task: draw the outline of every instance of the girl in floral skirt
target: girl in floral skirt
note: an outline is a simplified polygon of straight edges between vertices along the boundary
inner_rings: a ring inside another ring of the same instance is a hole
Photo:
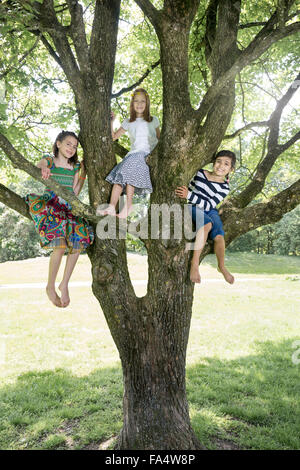
[[[49,264],[48,281],[46,289],[47,294],[52,303],[58,307],[67,307],[70,302],[68,287],[69,281],[81,251],[92,243],[94,238],[93,231],[84,218],[73,216],[71,207],[69,203],[57,195],[50,189],[46,189],[43,195],[28,194],[25,199],[29,206],[29,210],[40,238],[40,243],[43,248],[53,248]],[[38,162],[37,167],[41,169],[42,179],[52,178],[62,186],[77,196],[81,190],[86,176],[83,163],[79,164],[77,154],[78,138],[73,132],[62,131],[55,140],[53,148],[53,156],[46,155]],[[55,282],[62,258],[67,248],[69,251],[62,280],[59,286],[61,297],[56,293]]]

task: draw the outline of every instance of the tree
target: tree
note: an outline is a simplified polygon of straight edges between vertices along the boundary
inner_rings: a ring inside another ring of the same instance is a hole
[[[225,135],[234,115],[236,87],[246,67],[255,66],[262,56],[286,38],[291,38],[300,28],[295,2],[290,0],[268,1],[268,8],[262,6],[262,14],[248,2],[237,0],[167,0],[161,1],[135,0],[159,40],[162,86],[163,123],[160,142],[150,158],[151,176],[154,188],[150,204],[179,204],[173,191],[177,185],[186,184],[198,168],[207,164],[224,139],[230,139],[251,129],[263,127],[267,129],[266,149],[248,181],[223,206],[223,218],[227,245],[239,235],[262,225],[275,222],[300,202],[300,179],[261,202],[252,203],[262,191],[269,175],[279,158],[299,140],[299,132],[289,135],[283,143],[278,139],[283,112],[299,86],[299,76],[294,78],[267,119],[249,122],[230,134]],[[185,240],[171,237],[165,241],[160,233],[160,239],[142,239],[148,253],[148,289],[145,297],[137,299],[128,272],[124,239],[96,239],[88,254],[92,263],[93,291],[101,306],[120,355],[124,378],[124,423],[117,445],[118,449],[197,449],[202,447],[191,428],[185,385],[185,363],[193,300],[193,285],[188,278],[190,253],[185,251]],[[120,146],[114,147],[110,138],[110,113],[121,0],[97,0],[93,5],[73,0],[63,2],[51,0],[29,1],[6,1],[2,6],[2,21],[8,30],[21,29],[39,40],[50,56],[61,68],[73,92],[80,128],[80,140],[88,172],[90,205],[84,204],[51,181],[47,185],[71,203],[74,213],[84,216],[95,225],[99,219],[95,215],[95,207],[109,199],[110,188],[104,179],[115,163],[115,151],[122,153]],[[17,140],[13,146],[8,129],[2,126],[0,146],[12,164],[41,182],[39,171],[21,153],[22,143]],[[1,183],[0,201],[27,217],[27,208],[22,198]],[[189,51],[194,65],[198,61],[199,68],[192,71],[199,77],[199,91],[191,93],[193,100],[199,99],[199,104],[192,106],[189,87]],[[135,84],[129,81],[125,90],[130,90]],[[241,17],[249,19],[245,24],[240,22]],[[209,245],[203,256],[212,249]]]

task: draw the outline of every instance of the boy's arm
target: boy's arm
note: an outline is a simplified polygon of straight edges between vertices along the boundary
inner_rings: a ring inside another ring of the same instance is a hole
[[[190,190],[185,186],[180,186],[182,187],[178,187],[175,191],[175,194],[179,197],[184,199],[188,199],[188,201],[194,204],[198,204],[201,202],[202,198],[194,192],[191,190]]]

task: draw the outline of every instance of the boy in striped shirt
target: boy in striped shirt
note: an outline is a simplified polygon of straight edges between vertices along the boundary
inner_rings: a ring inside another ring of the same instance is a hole
[[[225,245],[223,225],[216,207],[229,193],[229,187],[228,178],[230,173],[234,170],[236,159],[235,154],[228,150],[223,150],[214,155],[213,160],[213,171],[200,169],[190,182],[189,187],[183,186],[177,188],[175,192],[178,197],[188,199],[190,213],[195,224],[197,233],[193,255],[191,263],[190,276],[191,281],[197,283],[201,282],[199,267],[200,256],[208,237],[214,240],[214,249],[218,262],[218,269],[223,275],[226,281],[232,285],[235,279],[225,266]]]

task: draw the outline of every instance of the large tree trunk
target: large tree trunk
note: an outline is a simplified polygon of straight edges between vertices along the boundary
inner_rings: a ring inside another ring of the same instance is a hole
[[[191,429],[185,386],[185,374],[186,352],[191,317],[193,285],[189,280],[187,273],[188,255],[181,246],[174,249],[166,248],[160,240],[151,240],[148,247],[149,267],[148,294],[142,298],[136,298],[127,272],[126,256],[121,248],[122,241],[109,241],[104,250],[104,243],[98,240],[90,252],[93,274],[93,292],[101,304],[120,355],[124,379],[124,424],[117,445],[117,449],[197,449],[202,448]],[[106,251],[107,262],[103,267],[103,255]]]

